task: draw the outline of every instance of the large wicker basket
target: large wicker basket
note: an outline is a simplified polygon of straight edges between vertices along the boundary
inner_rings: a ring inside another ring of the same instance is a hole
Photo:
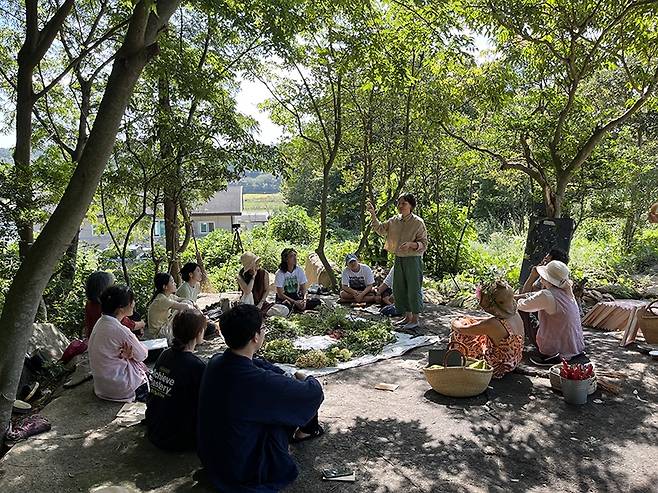
[[[445,366],[441,368],[423,368],[424,375],[431,387],[437,392],[443,395],[451,397],[470,397],[478,395],[486,390],[492,378],[493,370],[489,365],[485,365],[487,369],[480,369],[468,368],[468,365],[477,361],[477,360],[465,358],[463,354],[455,349],[450,349],[446,354],[444,358],[444,366],[450,352],[457,352],[462,356],[461,366]]]
[[[653,345],[658,344],[658,300],[649,304],[639,311],[637,315],[638,325],[642,332],[647,343]]]

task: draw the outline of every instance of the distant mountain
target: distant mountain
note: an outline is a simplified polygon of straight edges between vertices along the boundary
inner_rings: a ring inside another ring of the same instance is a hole
[[[243,193],[259,193],[263,194],[278,193],[280,190],[281,182],[281,178],[280,178],[268,173],[254,172],[249,172],[244,174],[246,175],[237,183],[243,186]]]

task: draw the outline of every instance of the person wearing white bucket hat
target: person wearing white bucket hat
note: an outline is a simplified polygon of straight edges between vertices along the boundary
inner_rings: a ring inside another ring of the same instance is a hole
[[[236,278],[242,294],[240,302],[244,304],[251,304],[261,308],[266,300],[269,289],[269,276],[267,272],[260,267],[260,258],[252,252],[248,251],[242,254],[240,258],[242,266]]]
[[[551,365],[559,362],[562,358],[569,360],[583,352],[585,347],[579,309],[571,288],[573,282],[569,279],[570,271],[565,263],[554,260],[543,266],[537,266],[537,272],[540,277],[542,287],[540,291],[529,293],[524,297],[518,300],[518,310],[526,312],[538,312],[539,326],[536,337],[537,348],[540,354],[538,358],[530,358],[534,363],[542,365]]]

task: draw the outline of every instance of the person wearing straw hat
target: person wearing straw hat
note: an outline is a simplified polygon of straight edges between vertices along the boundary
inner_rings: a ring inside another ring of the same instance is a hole
[[[269,284],[269,276],[267,272],[260,267],[260,258],[252,252],[248,251],[242,254],[240,259],[242,267],[236,278],[242,294],[240,302],[244,304],[251,304],[261,308],[266,300]]]
[[[501,280],[494,280],[479,287],[475,294],[483,310],[492,315],[491,317],[466,317],[458,318],[452,321],[452,327],[451,342],[457,342],[464,346],[467,358],[484,359],[493,369],[493,377],[500,378],[515,369],[521,361],[524,344],[524,329],[523,322],[518,313],[513,290],[509,284]]]
[[[569,360],[583,353],[585,346],[578,305],[573,294],[569,268],[562,262],[554,260],[545,265],[536,267],[543,287],[540,291],[529,293],[524,297],[518,300],[518,310],[525,312],[538,312],[539,326],[536,337],[537,348],[540,354],[538,357],[531,357],[532,362],[539,365],[551,365],[559,362],[563,359]]]

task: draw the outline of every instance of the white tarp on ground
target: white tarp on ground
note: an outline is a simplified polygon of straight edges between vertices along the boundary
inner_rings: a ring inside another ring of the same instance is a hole
[[[396,341],[385,346],[380,354],[376,355],[365,355],[343,363],[339,363],[336,367],[328,367],[316,369],[313,368],[301,369],[289,364],[276,364],[282,369],[291,374],[299,370],[308,375],[321,376],[335,373],[341,370],[363,366],[402,355],[411,350],[416,348],[433,344],[439,342],[439,336],[420,336],[414,337],[408,334],[398,332],[394,332],[396,337]],[[297,342],[305,338],[301,338],[294,342],[296,346],[300,343],[304,343],[307,349],[321,349],[318,347],[307,347],[310,345],[307,337],[303,342]]]

